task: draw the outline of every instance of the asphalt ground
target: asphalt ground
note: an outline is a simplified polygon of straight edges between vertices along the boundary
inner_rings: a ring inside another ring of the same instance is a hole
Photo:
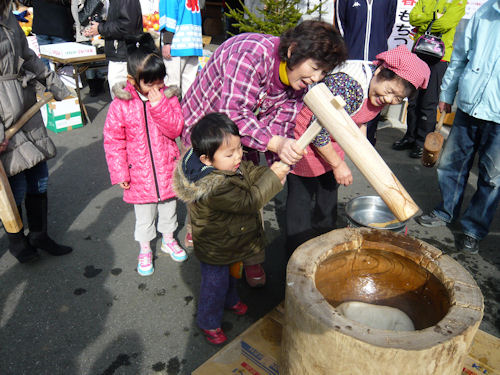
[[[93,122],[81,129],[51,135],[58,148],[58,156],[50,161],[49,204],[49,233],[59,242],[73,246],[74,252],[64,257],[53,257],[43,252],[39,263],[20,265],[7,251],[7,239],[4,233],[0,233],[0,374],[89,374],[189,374],[220,349],[205,342],[195,322],[196,304],[200,279],[199,263],[192,253],[186,263],[176,263],[159,251],[160,242],[152,243],[156,250],[155,273],[149,277],[142,277],[135,271],[139,246],[133,239],[134,215],[132,206],[123,202],[121,188],[110,185],[102,143],[102,130],[110,97],[106,94],[96,98],[84,98]],[[500,337],[500,253],[497,248],[500,238],[500,216],[497,212],[488,237],[481,242],[479,255],[467,255],[455,250],[455,238],[460,232],[458,227],[423,228],[412,219],[408,224],[408,234],[434,245],[455,259],[473,275],[481,289],[485,299],[484,317],[480,329]],[[283,300],[286,261],[283,230],[286,195],[286,189],[264,208],[264,221],[269,242],[266,264],[268,283],[264,289],[251,289],[242,281],[239,285],[240,298],[249,305],[248,315],[239,317],[227,312],[222,325],[230,341]],[[387,127],[378,131],[378,151],[423,211],[430,211],[440,199],[435,169],[424,168],[420,162],[390,148],[391,143],[403,135],[404,129]],[[339,227],[347,226],[343,207],[353,197],[377,194],[356,168],[352,166],[355,184],[339,189]],[[177,237],[184,239],[185,206],[178,204],[179,227]],[[471,198],[477,178],[477,170],[473,169],[467,189],[465,203]]]

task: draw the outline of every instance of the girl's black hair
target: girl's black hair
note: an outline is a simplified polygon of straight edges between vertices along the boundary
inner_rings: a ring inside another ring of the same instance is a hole
[[[166,68],[152,37],[149,33],[144,33],[136,37],[127,38],[126,42],[127,46],[127,73],[139,84],[140,80],[144,80],[145,83],[150,83],[164,79],[166,75]]]
[[[193,126],[191,134],[191,142],[193,150],[196,156],[206,155],[210,161],[212,161],[215,153],[219,147],[223,144],[225,138],[229,135],[234,135],[240,137],[239,130],[236,124],[226,115],[222,113],[208,113]]]
[[[381,69],[378,74],[377,77],[383,81],[386,81],[397,80],[403,84],[405,91],[405,93],[406,97],[410,98],[416,93],[417,89],[414,85],[405,79],[398,75],[393,71],[385,67],[381,67]]]
[[[308,20],[299,24],[295,27],[284,32],[280,38],[280,42],[278,51],[281,61],[285,61],[290,69],[292,69],[303,61],[309,58],[317,61],[325,71],[329,71],[341,64],[347,59],[348,55],[347,48],[341,35],[331,24],[322,21]],[[288,51],[291,46],[292,50],[290,57],[288,57]]]

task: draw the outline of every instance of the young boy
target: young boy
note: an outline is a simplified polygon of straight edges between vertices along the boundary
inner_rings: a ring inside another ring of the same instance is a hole
[[[271,167],[257,166],[250,162],[242,161],[242,149],[238,127],[225,114],[211,113],[202,118],[193,128],[191,138],[192,145],[177,168],[174,178],[174,188],[178,198],[188,203],[192,227],[194,251],[201,263],[201,286],[197,317],[197,322],[211,344],[220,344],[228,340],[220,326],[224,308],[234,311],[238,315],[246,314],[247,306],[239,300],[236,289],[236,279],[230,275],[229,266],[262,251],[265,245],[264,233],[259,210],[282,189],[289,167],[281,163],[274,163]]]

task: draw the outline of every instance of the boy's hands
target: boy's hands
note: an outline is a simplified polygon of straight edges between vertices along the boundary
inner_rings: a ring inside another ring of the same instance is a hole
[[[287,174],[289,173],[290,169],[289,165],[286,164],[282,162],[274,162],[270,168],[277,176],[280,180],[283,185],[285,184]]]
[[[119,184],[122,189],[126,190],[130,189],[130,185],[129,182],[123,181],[125,182],[122,182]]]
[[[148,95],[148,98],[150,103],[152,107],[156,106],[161,100],[162,96],[161,92],[155,87],[154,87],[149,91]]]

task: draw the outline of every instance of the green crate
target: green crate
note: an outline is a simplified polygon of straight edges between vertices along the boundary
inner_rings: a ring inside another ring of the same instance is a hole
[[[47,119],[46,122],[46,128],[56,133],[67,131],[83,127],[83,122],[77,98],[65,99],[67,100],[49,102],[46,106]]]
[[[83,124],[80,112],[74,112],[67,115],[54,116],[48,113],[47,119],[47,123],[46,128],[56,133],[67,131],[83,127]]]

